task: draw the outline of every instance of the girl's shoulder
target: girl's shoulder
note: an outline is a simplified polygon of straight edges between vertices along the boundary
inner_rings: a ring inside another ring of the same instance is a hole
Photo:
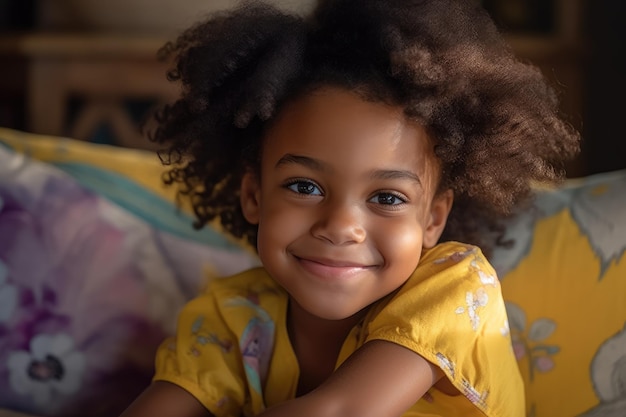
[[[224,316],[228,316],[242,309],[254,311],[256,315],[282,316],[287,302],[287,296],[285,290],[281,288],[263,267],[255,267],[230,276],[211,279],[202,293],[188,304],[204,310],[207,305],[214,305]]]
[[[412,350],[438,366],[463,396],[486,415],[521,415],[523,408],[523,387],[517,364],[512,350],[506,311],[499,281],[494,270],[478,247],[456,242],[446,242],[425,251],[415,271],[401,288],[375,307],[377,311],[369,315],[366,323],[365,340],[387,340]]]
[[[438,310],[446,307],[456,311],[456,306],[450,303],[459,303],[459,307],[465,304],[470,294],[481,299],[483,294],[489,295],[492,301],[500,307],[503,303],[500,284],[494,269],[482,252],[477,246],[451,241],[439,244],[432,248],[424,250],[418,265],[412,274],[400,288],[372,306],[374,311],[370,313],[370,317],[376,316],[381,313],[397,309],[398,315],[404,310],[411,312],[422,310]]]
[[[494,269],[479,247],[454,241],[448,241],[437,245],[432,248],[424,250],[417,267],[411,276],[400,290],[404,291],[415,285],[442,286],[469,287],[488,284],[499,288],[498,278]]]
[[[424,249],[418,266],[418,270],[428,265],[435,265],[448,266],[467,261],[469,262],[478,260],[488,264],[488,262],[482,251],[478,246],[454,241],[447,241],[438,244],[432,248]]]

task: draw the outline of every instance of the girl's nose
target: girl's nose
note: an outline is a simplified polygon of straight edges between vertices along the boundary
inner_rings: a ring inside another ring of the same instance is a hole
[[[312,235],[335,245],[341,245],[359,243],[363,242],[367,234],[363,222],[363,214],[361,209],[357,206],[344,203],[342,204],[327,204],[324,208],[320,208],[319,217],[313,226],[311,230]]]

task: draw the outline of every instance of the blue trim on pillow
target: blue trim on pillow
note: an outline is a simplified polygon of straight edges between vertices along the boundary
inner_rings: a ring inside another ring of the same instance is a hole
[[[4,149],[9,150],[13,152],[16,150],[7,143],[3,141],[1,137],[0,138],[0,147],[1,145]]]
[[[154,227],[187,240],[195,241],[203,245],[217,246],[222,249],[231,250],[241,250],[240,246],[230,241],[219,232],[208,227],[198,230],[192,229],[193,218],[180,210],[173,204],[124,176],[89,164],[76,162],[49,162],[71,176],[82,185],[122,207]]]

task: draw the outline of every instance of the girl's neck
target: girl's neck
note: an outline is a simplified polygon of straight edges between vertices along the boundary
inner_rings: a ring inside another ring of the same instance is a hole
[[[329,375],[333,372],[342,346],[353,327],[361,321],[366,311],[360,312],[348,318],[341,320],[328,320],[313,315],[305,310],[294,300],[290,299],[287,320],[287,328],[292,347],[298,360],[300,371],[300,376],[297,395],[302,395],[310,391],[326,380]]]

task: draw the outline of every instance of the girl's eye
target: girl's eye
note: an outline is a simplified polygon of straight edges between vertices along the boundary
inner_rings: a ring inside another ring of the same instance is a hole
[[[287,188],[292,191],[299,194],[312,195],[322,195],[322,193],[318,186],[314,183],[309,181],[300,180],[291,183],[287,185]]]
[[[384,205],[397,205],[401,204],[406,203],[406,200],[394,194],[390,193],[378,193],[369,200],[369,202]]]

